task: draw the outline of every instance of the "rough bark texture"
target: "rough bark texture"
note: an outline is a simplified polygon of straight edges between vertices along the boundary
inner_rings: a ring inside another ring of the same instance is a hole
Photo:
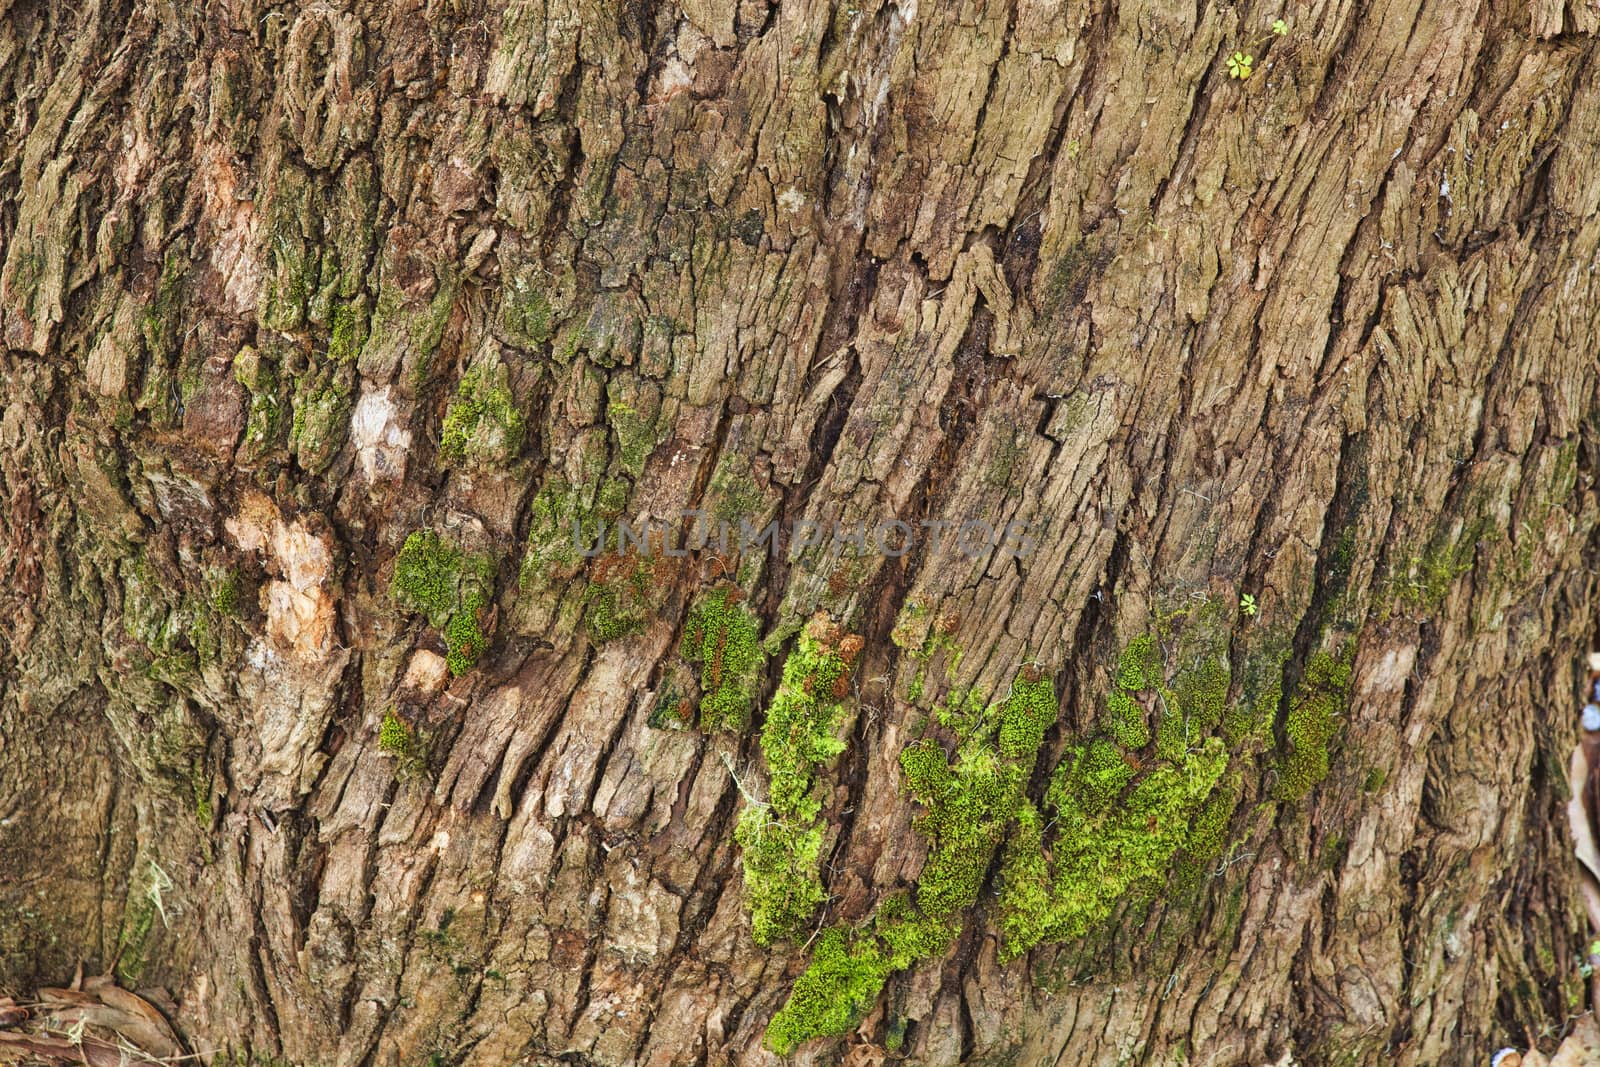
[[[1088,931],[1001,964],[999,860],[949,950],[890,976],[853,1037],[804,1043],[801,1062],[837,1062],[847,1042],[897,1048],[919,1062],[1450,1062],[1561,1023],[1582,990],[1572,960],[1584,946],[1560,824],[1575,658],[1593,631],[1600,291],[1600,5],[1311,0],[1286,7],[979,0],[969,3],[521,0],[295,4],[0,0],[0,572],[0,984],[62,980],[78,959],[166,989],[195,1048],[299,1064],[770,1063],[761,1036],[819,942],[754,943],[734,825],[770,775],[757,737],[800,629],[819,610],[862,641],[843,702],[845,751],[817,770],[826,905],[811,925],[857,924],[918,877],[929,851],[898,757],[918,737],[955,741],[928,713],[955,692],[1002,698],[1024,662],[1042,665],[1059,700],[1026,792],[1042,806],[1051,767],[1131,692],[1152,724],[1197,663],[1222,668],[1219,702],[1259,717],[1216,733],[1230,754],[1216,852],[1192,843]],[[1026,560],[916,551],[895,561],[824,546],[790,556],[584,563],[550,538],[551,516],[646,517],[693,505],[751,518],[1028,521],[1040,545]],[[685,622],[728,570],[768,644],[744,730],[670,721],[701,700]],[[394,577],[414,532],[418,562],[441,590]],[[1112,675],[1151,636],[1143,686]]]

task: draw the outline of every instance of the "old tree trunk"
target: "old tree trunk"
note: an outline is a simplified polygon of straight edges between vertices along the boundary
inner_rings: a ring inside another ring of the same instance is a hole
[[[1166,3],[916,2],[440,0],[419,4],[0,0],[0,331],[0,984],[13,993],[108,969],[128,988],[162,987],[193,1050],[289,1064],[754,1063],[905,1057],[924,1063],[1442,1062],[1554,1033],[1584,1000],[1574,957],[1586,943],[1559,817],[1577,660],[1593,630],[1600,319],[1600,11],[1591,0],[1323,2],[1209,8]],[[664,517],[693,506],[736,525],[905,521],[919,537],[904,556],[822,543],[578,555],[568,525]],[[961,553],[931,532],[962,520],[1028,524],[1035,551]]]

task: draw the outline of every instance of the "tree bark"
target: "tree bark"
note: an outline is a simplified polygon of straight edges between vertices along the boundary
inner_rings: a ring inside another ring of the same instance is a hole
[[[847,1005],[841,1034],[801,1037],[797,1062],[1045,1063],[1462,1062],[1557,1031],[1581,1001],[1585,936],[1562,822],[1580,657],[1594,632],[1600,311],[1600,8],[1591,0],[1201,6],[982,0],[944,5],[686,0],[679,4],[452,0],[386,5],[0,0],[0,391],[0,986],[61,982],[80,959],[134,987],[163,986],[195,1051],[301,1064],[775,1063],[770,1027],[810,962],[871,946],[902,906],[941,932]],[[663,519],[691,506],[734,525],[906,521],[918,538],[903,556],[840,543],[581,556],[564,524]],[[757,944],[748,812],[816,831],[821,904]],[[784,814],[772,739],[788,714],[815,715],[843,751],[793,765],[816,820]],[[963,554],[927,532],[971,520],[1027,524],[1033,552]],[[1117,784],[1076,832],[1073,759],[1114,752]],[[1006,782],[959,831],[951,798],[986,773]],[[945,914],[932,888],[958,845],[973,881]],[[1044,689],[1049,713],[1031,729],[1012,697]]]

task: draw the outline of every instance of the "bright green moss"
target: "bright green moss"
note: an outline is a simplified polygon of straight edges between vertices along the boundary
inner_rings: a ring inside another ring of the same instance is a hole
[[[1320,650],[1311,657],[1291,704],[1285,726],[1286,749],[1280,764],[1279,795],[1291,804],[1302,799],[1327,776],[1329,768],[1329,749],[1348,703],[1354,648],[1354,641],[1346,643],[1336,656]]]
[[[796,981],[788,1001],[769,1023],[763,1044],[770,1050],[784,1056],[809,1039],[847,1034],[871,1011],[889,975],[921,960],[944,956],[959,934],[960,924],[920,914],[903,893],[887,898],[863,928],[830,927],[818,936],[809,967]]]
[[[1177,761],[1188,744],[1188,733],[1191,725],[1179,708],[1169,705],[1161,711],[1155,734],[1155,751],[1157,758],[1169,761]]]
[[[1174,853],[1189,841],[1191,820],[1226,769],[1228,756],[1219,739],[1213,737],[1176,764],[1156,766],[1126,788],[1118,803],[1096,810],[1081,797],[1093,789],[1076,780],[1078,766],[1062,762],[1053,778],[1049,796],[1055,802],[1057,828],[1048,862],[1042,861],[1042,841],[1020,832],[1006,852],[1002,898],[1003,958],[1013,958],[1041,942],[1076,938],[1110,917],[1120,900],[1137,890],[1148,891],[1165,880]]]
[[[507,384],[507,373],[502,366],[495,364],[476,367],[466,373],[459,383],[456,397],[446,414],[441,433],[440,454],[447,461],[458,464],[470,462],[481,465],[505,465],[520,453],[525,438],[526,420]]]
[[[946,754],[938,744],[930,739],[923,739],[913,743],[902,750],[900,757],[901,768],[909,790],[916,799],[926,804],[936,796],[942,796],[953,779]]]
[[[1220,656],[1213,655],[1207,657],[1196,667],[1182,673],[1177,679],[1175,690],[1184,713],[1197,731],[1208,732],[1219,726],[1228,707],[1227,701],[1231,677],[1227,661]]]
[[[379,747],[384,753],[400,758],[409,758],[415,755],[416,739],[410,727],[391,708],[385,712],[380,726]]]
[[[1024,801],[1017,809],[1015,826],[1003,852],[1000,874],[1002,950],[1020,942],[1026,937],[1038,938],[1043,936],[1026,928],[1029,917],[1040,919],[1050,914],[1055,905],[1055,885],[1045,845],[1046,821],[1031,801]],[[1006,954],[1008,958],[1020,954],[1020,950]]]
[[[1159,646],[1151,635],[1134,639],[1119,657],[1113,690],[1093,735],[1067,747],[1050,780],[1043,813],[1023,804],[1002,861],[1001,911],[1002,957],[1014,957],[1042,942],[1076,938],[1105,922],[1125,899],[1150,897],[1178,866],[1197,856],[1196,870],[1220,849],[1235,799],[1230,795],[1212,804],[1213,791],[1229,763],[1223,740],[1210,734],[1225,716],[1228,671],[1213,651],[1168,689]],[[1133,697],[1134,692],[1155,693],[1159,715],[1154,756],[1140,754],[1151,739],[1144,705]]]
[[[976,904],[997,850],[1001,852],[1000,897],[1001,956],[1009,959],[1043,942],[1075,939],[1103,926],[1131,900],[1151,901],[1169,885],[1178,901],[1193,901],[1227,846],[1227,833],[1243,789],[1243,773],[1231,767],[1223,735],[1242,741],[1257,737],[1276,712],[1287,643],[1270,634],[1247,656],[1241,707],[1230,707],[1227,647],[1195,612],[1159,619],[1169,652],[1188,667],[1168,689],[1162,647],[1152,635],[1134,639],[1118,658],[1112,691],[1093,733],[1068,746],[1050,781],[1041,810],[1027,799],[1026,789],[1045,732],[1057,715],[1051,684],[1031,670],[1019,677],[1005,701],[987,708],[967,694],[934,713],[941,726],[957,734],[955,754],[926,737],[901,752],[902,780],[925,809],[914,824],[929,839],[928,859],[912,893],[887,899],[861,927],[833,929],[767,1031],[767,1048],[784,1055],[809,1038],[845,1034],[866,1016],[889,974],[917,960],[942,955],[959,934],[964,913]],[[1336,687],[1340,677],[1319,667],[1307,673],[1317,691]],[[1197,632],[1175,635],[1169,626],[1183,616]],[[903,624],[896,630],[910,648],[919,637]],[[1148,715],[1157,715],[1154,752]]]
[[[786,660],[780,687],[767,711],[760,744],[770,773],[771,804],[781,817],[795,816],[807,820],[815,817],[821,805],[812,788],[814,771],[844,750],[844,741],[837,736],[844,717],[845,698],[849,695],[848,663],[835,643],[839,638],[836,628],[815,618],[800,635],[794,650]]]
[[[1220,856],[1226,843],[1226,831],[1233,812],[1237,806],[1243,787],[1242,775],[1234,771],[1210,796],[1194,821],[1186,848],[1191,857],[1209,862]]]
[[[1153,638],[1149,635],[1141,635],[1130,642],[1119,658],[1116,679],[1117,686],[1126,691],[1134,692],[1153,686],[1160,678],[1160,669],[1156,658],[1158,653]]]
[[[735,834],[743,850],[745,897],[758,944],[798,935],[824,896],[818,865],[822,837],[821,800],[815,779],[817,770],[845,749],[839,734],[845,721],[845,701],[849,694],[849,667],[860,648],[860,638],[844,635],[821,615],[806,625],[785,663],[782,682],[767,711],[760,744],[769,774],[769,804],[748,806],[741,815]]]
[[[1182,854],[1174,868],[1173,881],[1174,889],[1185,898],[1192,899],[1202,885],[1207,874],[1226,846],[1228,827],[1242,792],[1242,776],[1237,772],[1231,772],[1208,797],[1193,821]]]
[[[397,559],[391,586],[391,594],[402,606],[426,615],[432,624],[440,628],[445,626],[458,601],[458,586],[462,568],[463,553],[432,530],[417,530],[408,536]]]
[[[1107,702],[1104,728],[1126,748],[1139,749],[1150,743],[1151,735],[1145,707],[1132,695],[1147,690],[1158,690],[1165,693],[1159,646],[1151,635],[1140,635],[1132,640],[1119,656],[1114,689]]]
[[[1000,708],[999,753],[1005,759],[1030,767],[1036,758],[1045,732],[1058,716],[1059,707],[1051,680],[1026,671],[1015,679],[1010,693]]]
[[[355,360],[365,339],[368,318],[364,300],[337,303],[333,310],[331,328],[327,351],[328,358],[335,363],[347,363]]]
[[[1118,742],[1126,748],[1135,749],[1141,748],[1150,741],[1150,733],[1143,708],[1127,692],[1115,692],[1108,698],[1106,728]]]
[[[390,588],[391,594],[402,607],[425,615],[431,625],[442,632],[447,648],[446,664],[456,677],[471,669],[488,645],[480,621],[493,590],[494,564],[489,557],[466,553],[431,530],[424,529],[410,533],[397,558]]]
[[[473,591],[463,597],[460,609],[451,616],[444,630],[447,651],[446,664],[452,676],[462,676],[475,665],[488,644],[478,622],[483,603],[481,592]]]
[[[985,714],[966,720],[971,730],[962,736],[954,765],[933,740],[918,740],[901,752],[901,765],[909,790],[927,809],[915,826],[930,839],[929,854],[912,896],[898,895],[885,899],[865,926],[856,930],[830,929],[820,937],[810,966],[796,983],[788,1001],[769,1024],[764,1044],[772,1051],[785,1055],[807,1039],[849,1033],[871,1008],[889,975],[922,959],[942,957],[960,933],[963,912],[976,904],[987,870],[1009,826],[1031,808],[1023,795],[1045,733],[1059,711],[1051,682],[1028,669],[1015,680],[1008,697]]]
[[[820,821],[807,822],[775,818],[768,807],[752,806],[742,810],[735,829],[735,842],[740,846],[746,905],[751,912],[753,937],[760,945],[795,936],[803,929],[826,896],[818,870],[824,828]]]
[[[872,917],[871,930],[883,943],[896,970],[903,969],[922,959],[932,959],[943,955],[959,936],[961,928],[960,915],[930,915],[913,902],[907,893],[895,893],[884,900]]]
[[[1059,809],[1069,807],[1067,788],[1072,787],[1070,815],[1097,815],[1108,809],[1135,775],[1133,763],[1113,741],[1105,737],[1093,737],[1086,746],[1068,748],[1053,775],[1046,797],[1049,806]]]
[[[835,928],[824,931],[815,942],[811,964],[796,982],[787,1002],[768,1024],[764,1043],[773,1053],[787,1055],[809,1038],[849,1033],[873,1006],[892,967],[892,962],[873,938],[859,939],[852,945],[843,930]]]
[[[212,605],[217,612],[226,617],[236,617],[239,611],[240,579],[237,571],[229,571],[218,585],[212,597]]]
[[[427,756],[426,746],[414,728],[397,714],[392,707],[385,711],[379,730],[379,748],[381,752],[395,759],[397,776],[410,777],[421,771],[425,765]]]
[[[741,603],[742,593],[733,585],[728,585],[701,598],[690,613],[681,648],[684,659],[701,665],[701,688],[700,721],[703,729],[743,730],[749,723],[751,705],[764,655],[760,644],[757,620]]]

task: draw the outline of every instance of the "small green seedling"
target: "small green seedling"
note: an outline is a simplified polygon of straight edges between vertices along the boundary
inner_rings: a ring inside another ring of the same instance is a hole
[[[1247,79],[1251,76],[1255,59],[1253,51],[1258,49],[1274,36],[1282,37],[1288,34],[1289,26],[1283,18],[1277,18],[1271,23],[1270,34],[1231,53],[1226,60],[1227,69],[1231,78],[1242,80]]]
[[[1259,611],[1259,605],[1254,595],[1245,592],[1240,599],[1240,610],[1246,617],[1255,618]]]

